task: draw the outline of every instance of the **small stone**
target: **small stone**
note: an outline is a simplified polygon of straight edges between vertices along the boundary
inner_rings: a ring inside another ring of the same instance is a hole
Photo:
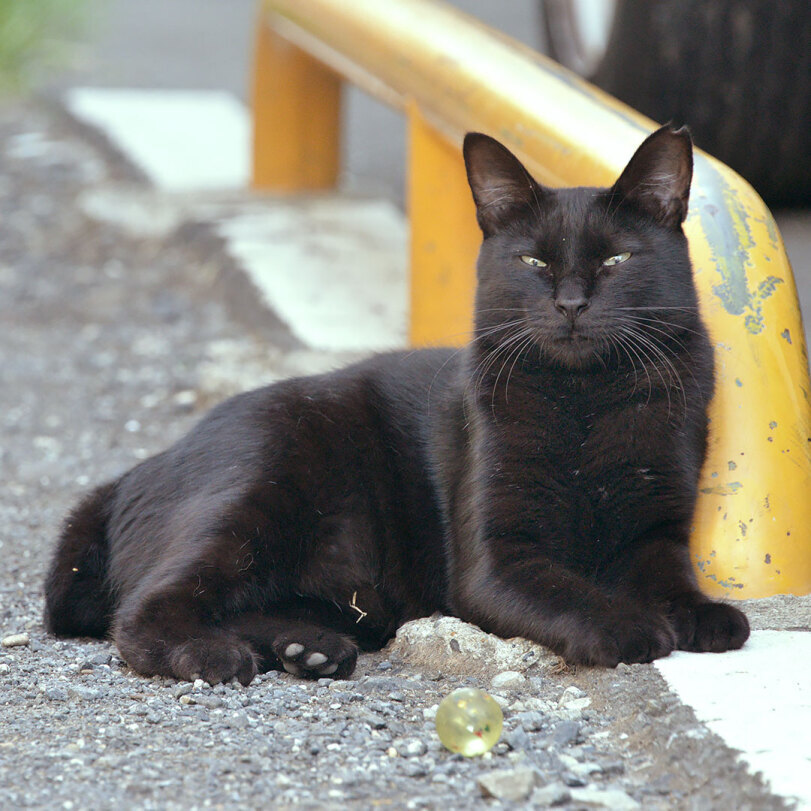
[[[518,768],[492,771],[478,778],[477,783],[483,796],[515,802],[521,801],[529,797],[536,783],[537,775],[533,768]]]
[[[645,703],[644,710],[649,716],[658,717],[662,716],[667,712],[668,708],[661,700],[655,699],[648,699]]]
[[[193,700],[195,704],[202,706],[209,710],[218,708],[223,705],[223,700],[215,695],[203,695],[199,696],[195,696]]]
[[[185,682],[179,684],[174,687],[173,693],[174,697],[179,699],[183,696],[185,696],[192,692],[193,686],[190,682]]]
[[[530,748],[531,744],[530,739],[525,729],[520,725],[512,729],[505,732],[503,737],[505,741],[513,751],[522,751]]]
[[[510,710],[515,713],[522,712],[550,712],[552,708],[547,702],[541,699],[529,696],[526,696],[510,704]]]
[[[604,775],[620,775],[625,773],[625,764],[620,760],[615,761],[608,761],[601,764],[601,770]]]
[[[540,730],[544,723],[544,716],[538,712],[524,712],[516,714],[516,719],[520,724],[522,728],[528,732],[534,732]]]
[[[609,789],[575,788],[570,791],[573,802],[585,803],[611,809],[611,811],[634,811],[640,808],[640,804],[622,790],[616,789]]]
[[[193,699],[189,694],[183,693],[179,698],[179,703],[183,705],[188,705],[192,704]]]
[[[193,690],[196,692],[202,691],[206,687],[208,686],[206,682],[200,678],[196,678],[193,683]]]
[[[588,782],[585,777],[568,771],[562,773],[561,777],[566,786],[573,787],[582,787],[586,786]]]
[[[30,641],[29,635],[26,633],[20,633],[18,634],[14,634],[4,637],[0,643],[4,647],[8,648],[13,647],[28,646]]]
[[[402,771],[406,776],[413,777],[421,777],[427,775],[427,770],[424,764],[417,761],[407,761],[403,764]]]
[[[555,745],[561,747],[567,746],[576,742],[580,731],[580,724],[576,721],[563,721],[556,726],[552,736],[552,740]]]
[[[427,747],[424,741],[417,738],[408,738],[395,741],[394,746],[400,756],[410,758],[422,756],[427,752]]]
[[[493,677],[491,684],[493,689],[519,689],[525,686],[527,682],[526,678],[523,674],[516,671],[507,670],[500,673]]]
[[[569,801],[571,794],[569,789],[561,783],[556,782],[540,788],[536,788],[532,793],[530,800],[533,806],[551,806],[562,805]]]
[[[4,675],[9,673],[10,669],[9,665],[5,664],[0,664],[0,675]]]
[[[72,685],[69,691],[74,697],[84,701],[95,701],[102,698],[103,694],[101,691],[79,685]]]
[[[578,710],[582,710],[591,704],[591,700],[584,691],[572,685],[565,689],[558,703],[560,707]]]
[[[59,687],[49,687],[45,689],[45,694],[48,699],[52,701],[67,701],[68,697],[67,691],[63,688]]]
[[[377,668],[378,670],[383,671],[389,670],[392,668],[392,664],[389,660],[385,660],[378,663]]]
[[[196,404],[198,397],[196,392],[192,390],[183,390],[176,393],[172,398],[174,405],[180,410],[192,410]]]
[[[424,720],[431,721],[435,720],[439,705],[438,704],[434,704],[429,707],[423,708],[422,712]]]
[[[360,715],[360,720],[364,723],[369,725],[373,729],[382,729],[387,726],[387,722],[383,717],[372,712],[367,712]]]

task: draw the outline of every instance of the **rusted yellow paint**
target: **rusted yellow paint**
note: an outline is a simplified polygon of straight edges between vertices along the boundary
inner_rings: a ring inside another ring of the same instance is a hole
[[[715,595],[754,597],[782,593],[807,593],[811,588],[811,547],[807,530],[810,496],[809,457],[811,430],[807,361],[794,281],[776,226],[760,199],[738,176],[716,162],[705,159],[697,163],[688,232],[704,313],[716,348],[717,392],[711,407],[710,453],[700,484],[701,493],[691,544],[704,590]],[[726,209],[718,212],[707,186],[722,184]],[[723,217],[734,236],[734,244],[723,244]]]
[[[442,136],[458,147],[466,130],[487,132],[505,143],[540,181],[552,185],[607,185],[612,183],[653,123],[539,55],[441,2],[418,0],[265,0],[266,21],[282,36],[342,76],[396,106],[412,108],[411,121],[411,214],[415,221],[412,334],[415,343],[463,342],[465,330],[452,337],[462,320],[456,306],[472,300],[472,259],[478,239],[459,158],[456,170]],[[811,592],[811,392],[801,319],[791,269],[771,215],[752,189],[732,171],[698,152],[687,230],[702,307],[716,346],[719,385],[711,409],[711,441],[691,543],[700,584],[707,592],[736,598]],[[289,100],[311,109],[315,106],[304,85]],[[441,259],[432,263],[426,258],[434,247]],[[467,204],[472,224],[460,223]]]
[[[340,77],[307,53],[278,35],[268,26],[265,16],[261,14],[256,27],[252,92],[253,124],[253,187],[283,192],[318,190],[333,187],[337,179],[339,164]]]
[[[470,337],[476,260],[480,234],[463,164],[457,146],[451,143],[423,118],[416,104],[412,103],[408,110],[409,145],[408,166],[408,207],[410,226],[410,247],[411,299],[410,340],[413,345],[463,343]]]

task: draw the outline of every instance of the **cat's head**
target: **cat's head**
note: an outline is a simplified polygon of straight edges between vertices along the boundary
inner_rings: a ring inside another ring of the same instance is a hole
[[[688,130],[663,127],[646,138],[611,188],[549,188],[535,181],[514,155],[498,141],[477,132],[466,135],[464,146],[465,163],[484,239],[479,257],[476,317],[476,334],[490,345],[511,341],[513,346],[538,347],[544,361],[578,370],[617,358],[655,355],[657,346],[696,326],[697,304],[686,241],[681,228],[687,212],[692,169],[692,143]]]

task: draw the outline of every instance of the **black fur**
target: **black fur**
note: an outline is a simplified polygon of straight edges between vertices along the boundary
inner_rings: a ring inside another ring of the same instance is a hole
[[[707,435],[706,407],[714,390],[712,352],[698,309],[682,222],[686,214],[692,166],[689,134],[664,128],[647,138],[612,189],[548,189],[535,182],[512,154],[487,135],[468,135],[464,155],[482,229],[474,340],[462,351],[430,350],[382,355],[329,375],[296,379],[239,396],[218,406],[182,441],[90,495],[66,522],[46,584],[47,626],[56,635],[112,636],[128,664],[143,674],[249,682],[258,669],[281,668],[309,677],[351,674],[359,648],[377,649],[407,620],[444,610],[504,636],[520,635],[546,644],[573,663],[605,665],[650,661],[677,648],[720,651],[743,645],[749,624],[738,609],[709,601],[697,589],[686,546]]]

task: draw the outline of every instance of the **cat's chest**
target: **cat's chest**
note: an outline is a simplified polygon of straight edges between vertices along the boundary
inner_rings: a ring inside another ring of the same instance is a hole
[[[613,508],[619,501],[650,496],[679,464],[680,433],[655,404],[642,402],[619,405],[613,408],[559,398],[535,401],[531,410],[524,409],[510,420],[494,421],[490,449],[497,466],[509,480],[518,482],[528,496],[536,492],[540,498],[552,491],[572,501],[586,501],[594,508]]]

